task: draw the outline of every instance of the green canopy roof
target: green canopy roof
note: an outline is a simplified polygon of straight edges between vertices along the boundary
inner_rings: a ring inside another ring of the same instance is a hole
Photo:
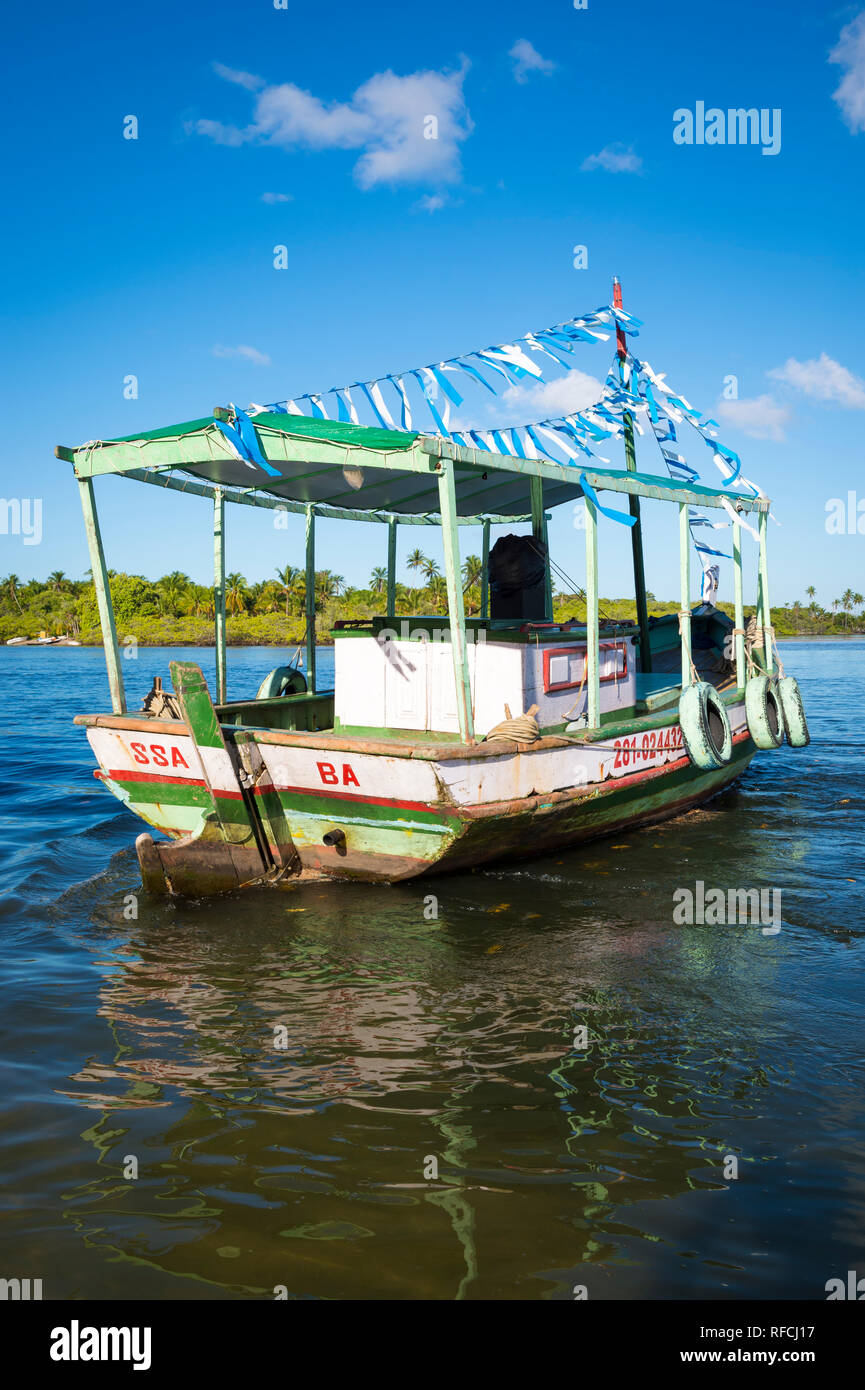
[[[595,467],[587,457],[585,464],[559,464],[546,459],[524,459],[467,448],[442,438],[266,411],[250,417],[263,464],[252,459],[230,426],[234,417],[225,409],[214,415],[113,440],[96,440],[74,449],[58,447],[57,455],[74,463],[77,477],[123,473],[152,480],[176,470],[206,483],[262,495],[296,505],[412,516],[438,513],[442,459],[452,460],[458,516],[518,517],[531,513],[531,480],[542,478],[544,507],[573,501],[584,495],[580,480],[584,473],[594,487],[676,501],[718,506],[722,497],[736,502],[745,510],[763,509],[768,503],[723,490],[652,475]]]

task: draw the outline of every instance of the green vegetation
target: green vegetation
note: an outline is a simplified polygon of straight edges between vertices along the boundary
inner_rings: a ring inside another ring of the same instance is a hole
[[[119,638],[133,637],[142,645],[213,645],[214,596],[211,588],[196,584],[177,570],[154,581],[139,575],[109,573]],[[0,580],[0,643],[14,636],[67,635],[86,645],[99,645],[101,641],[94,587],[89,579],[71,580],[57,570],[45,579],[22,583],[13,573]],[[227,634],[231,645],[291,645],[303,641],[305,633],[305,574],[288,565],[276,571],[275,578],[250,584],[239,572],[226,576]],[[815,602],[816,591],[812,585],[806,591],[807,602],[796,601],[771,611],[778,636],[862,634],[865,630],[864,595],[848,589],[825,610]],[[380,567],[373,570],[367,588],[347,588],[342,577],[326,570],[316,572],[316,623],[320,641],[338,620],[369,618],[383,612],[388,574]],[[444,614],[447,607],[445,580],[437,563],[415,548],[406,563],[418,580],[417,585],[396,584],[396,608],[400,615]],[[480,613],[481,559],[473,554],[463,564],[464,597],[468,616]],[[553,612],[556,620],[585,617],[583,594],[556,593]],[[634,600],[601,599],[601,614],[610,619],[634,620]],[[659,615],[678,611],[678,602],[662,602],[649,595],[650,612]],[[719,606],[732,617],[732,604],[723,603]]]

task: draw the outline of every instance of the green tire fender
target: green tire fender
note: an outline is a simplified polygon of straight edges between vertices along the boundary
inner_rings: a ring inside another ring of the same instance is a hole
[[[767,674],[753,676],[746,682],[745,699],[747,725],[751,738],[759,749],[775,749],[784,741],[784,714],[776,682]]]
[[[805,714],[803,700],[798,682],[795,677],[785,676],[778,680],[777,688],[783,714],[788,743],[794,747],[804,747],[810,743],[810,734]]]
[[[688,686],[681,694],[678,709],[678,716],[685,746],[691,760],[697,767],[708,770],[722,767],[729,763],[732,757],[732,732],[727,711],[716,690],[710,683],[701,681]]]
[[[274,669],[263,681],[257,692],[256,699],[268,699],[303,693],[307,690],[307,683],[303,673],[293,666],[283,666]]]

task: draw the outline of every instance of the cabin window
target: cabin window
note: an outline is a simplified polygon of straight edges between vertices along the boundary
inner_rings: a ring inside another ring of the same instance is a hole
[[[584,681],[586,673],[586,647],[573,647],[546,649],[543,654],[544,693],[548,694],[578,688]],[[627,675],[627,646],[623,643],[601,643],[599,650],[599,674],[601,683],[620,680]]]

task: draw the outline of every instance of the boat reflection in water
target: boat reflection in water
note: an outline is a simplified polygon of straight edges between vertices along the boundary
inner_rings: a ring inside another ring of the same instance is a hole
[[[760,928],[739,929],[737,936],[627,918],[647,911],[647,897],[613,889],[613,851],[596,849],[522,873],[452,878],[433,918],[422,886],[368,887],[360,914],[355,888],[304,884],[286,896],[262,893],[180,908],[142,897],[137,923],[124,921],[125,891],[117,890],[100,921],[101,1014],[115,1041],[72,1075],[66,1094],[94,1112],[84,1136],[98,1151],[98,1176],[66,1192],[66,1212],[88,1244],[115,1251],[113,1296],[135,1296],[137,1276],[126,1262],[170,1276],[167,1296],[225,1295],[351,1298],[568,1297],[582,1284],[592,1297],[721,1296],[743,1276],[739,1241],[752,1239],[745,1207],[724,1176],[725,1155],[754,1172],[776,1157],[772,1131],[761,1120],[769,1091],[776,1111],[792,1069],[789,1053],[775,1060],[765,1002],[775,992],[778,953],[760,950]],[[645,1242],[671,1242],[665,1259],[653,1250],[650,1282]],[[138,1159],[137,1181],[122,1178],[130,1155]],[[734,1213],[746,1226],[732,1235],[727,1224]],[[537,912],[540,891],[553,911]]]

